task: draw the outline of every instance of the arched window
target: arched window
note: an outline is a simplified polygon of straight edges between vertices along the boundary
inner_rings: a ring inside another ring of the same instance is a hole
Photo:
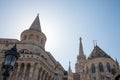
[[[30,40],[33,40],[33,34],[30,34],[29,37]]]
[[[99,63],[99,70],[100,72],[104,72],[103,64],[101,63]]]
[[[108,62],[106,66],[108,71],[110,72],[111,71],[111,67],[109,63]]]
[[[93,63],[91,66],[92,73],[95,73],[96,71],[95,65]]]
[[[37,34],[35,37],[36,42],[37,41],[39,41],[39,36]]]
[[[26,40],[27,36],[25,34],[23,37],[23,40]]]

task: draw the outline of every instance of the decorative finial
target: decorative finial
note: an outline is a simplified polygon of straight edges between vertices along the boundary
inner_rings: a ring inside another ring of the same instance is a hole
[[[36,15],[39,16],[39,13]]]
[[[69,60],[69,65],[70,67],[71,63]]]
[[[80,38],[80,42],[82,40],[81,36]]]
[[[97,40],[93,40],[94,47],[97,46]]]

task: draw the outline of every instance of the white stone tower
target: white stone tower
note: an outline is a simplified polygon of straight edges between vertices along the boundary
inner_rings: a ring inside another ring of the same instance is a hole
[[[24,43],[31,43],[39,46],[44,49],[46,40],[46,37],[44,33],[42,32],[40,23],[39,19],[39,15],[37,15],[36,19],[35,19],[29,29],[25,30],[21,33],[21,41]]]
[[[76,73],[80,73],[83,72],[83,64],[85,63],[86,59],[86,57],[83,50],[82,40],[81,36],[80,38],[79,51],[79,55],[77,57],[77,61],[75,67],[75,69]]]
[[[19,60],[18,58],[17,62],[14,67],[14,70],[10,72],[9,80],[54,80],[56,78],[60,80],[62,80],[64,77],[64,69],[58,61],[53,57],[51,53],[45,50],[46,37],[44,33],[42,32],[39,19],[39,15],[37,15],[37,16],[33,22],[29,29],[25,30],[21,33],[21,39],[20,41],[16,39],[2,39],[0,38],[0,70],[0,80],[2,80],[2,73],[4,72],[3,65],[4,59],[4,55],[5,51],[11,49],[11,48],[15,43],[17,46],[17,51],[20,55]],[[55,71],[57,71],[57,76],[55,75]]]

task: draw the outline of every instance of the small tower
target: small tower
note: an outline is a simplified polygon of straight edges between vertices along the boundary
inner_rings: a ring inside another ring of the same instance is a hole
[[[34,44],[43,48],[44,49],[46,41],[46,37],[44,33],[42,32],[40,23],[39,19],[39,15],[37,15],[37,16],[33,22],[29,29],[25,30],[21,33],[21,42],[23,43],[27,43],[31,44],[29,43]]]
[[[77,61],[75,69],[77,73],[78,72],[79,73],[83,71],[82,67],[83,69],[83,64],[86,60],[86,56],[84,54],[82,42],[82,38],[80,37],[79,52],[79,55],[77,57]]]
[[[71,68],[71,62],[69,60],[69,64],[68,73],[68,80],[73,80],[73,74]]]

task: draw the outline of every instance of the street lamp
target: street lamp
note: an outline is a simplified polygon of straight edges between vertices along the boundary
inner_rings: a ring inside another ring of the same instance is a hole
[[[9,50],[8,50],[5,52],[4,65],[5,70],[3,74],[3,80],[7,80],[8,79],[10,70],[12,70],[16,62],[19,57],[19,53],[17,51],[16,44]]]

